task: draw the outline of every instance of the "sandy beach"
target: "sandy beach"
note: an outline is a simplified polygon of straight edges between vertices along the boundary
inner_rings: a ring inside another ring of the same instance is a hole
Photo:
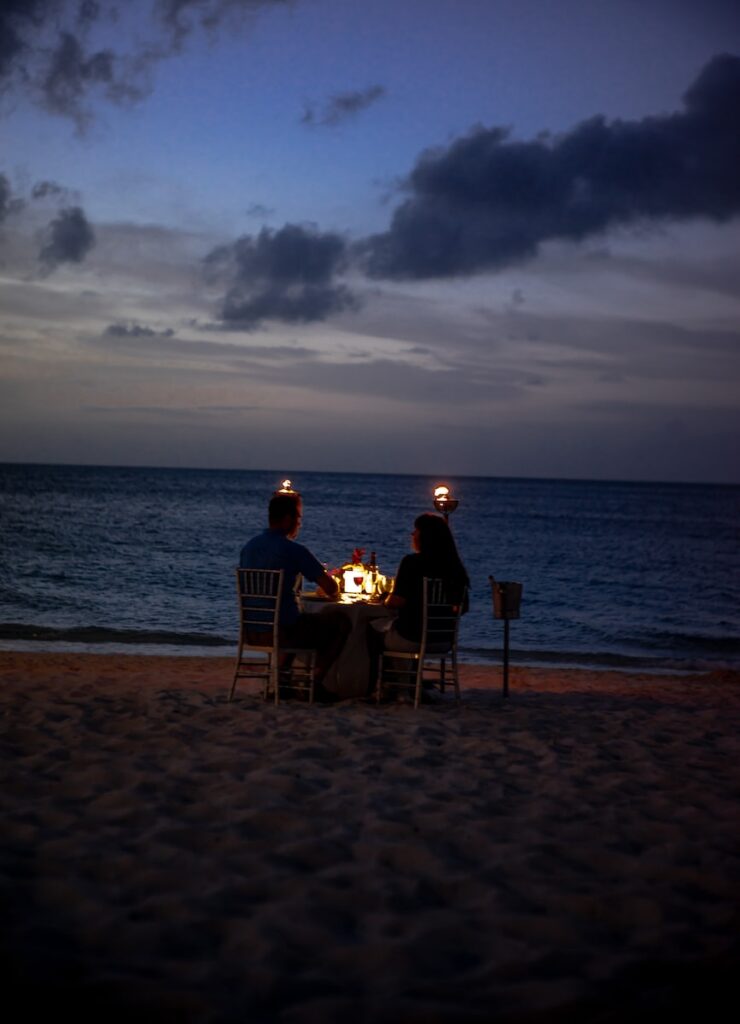
[[[500,697],[500,668],[463,666],[463,704],[413,708],[348,701],[332,706],[266,705],[245,685],[228,704],[231,659],[1,653],[2,722],[2,961],[6,995],[23,999],[22,1020],[49,1003],[80,1021],[400,1023],[663,1020],[680,1008],[716,1022],[740,963],[740,758],[740,673],[668,678],[591,671],[513,669],[509,702]]]

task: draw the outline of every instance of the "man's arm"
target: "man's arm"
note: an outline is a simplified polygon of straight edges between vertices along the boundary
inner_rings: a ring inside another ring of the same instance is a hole
[[[319,589],[331,600],[337,600],[340,595],[340,589],[334,578],[327,573],[324,567],[308,549],[301,545],[294,542],[294,549],[299,559],[299,567],[304,578],[316,584]]]
[[[340,593],[340,589],[335,579],[327,573],[323,571],[316,581],[318,587],[330,600],[338,600]]]

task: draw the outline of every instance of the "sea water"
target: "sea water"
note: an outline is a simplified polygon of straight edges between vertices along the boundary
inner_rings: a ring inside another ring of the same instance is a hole
[[[392,575],[409,546],[414,517],[431,508],[434,479],[425,476],[331,473],[85,467],[0,464],[0,644],[3,648],[116,650],[224,654],[233,650],[237,634],[234,570],[242,543],[265,525],[268,499],[283,477],[289,475],[305,499],[301,539],[330,570],[348,560],[357,546],[376,553],[381,572]],[[499,660],[504,625],[493,618],[489,577],[523,582],[521,618],[511,623],[512,659],[521,663],[586,665],[646,670],[693,670],[740,666],[740,487],[731,486],[462,477],[448,480],[460,504],[449,520],[471,579],[471,607],[461,626],[461,653],[469,661]]]

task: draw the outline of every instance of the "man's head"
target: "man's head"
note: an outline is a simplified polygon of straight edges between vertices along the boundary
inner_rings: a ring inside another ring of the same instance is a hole
[[[300,529],[302,514],[302,502],[300,494],[294,493],[275,493],[269,503],[268,513],[269,527],[284,533],[290,539],[295,539]]]

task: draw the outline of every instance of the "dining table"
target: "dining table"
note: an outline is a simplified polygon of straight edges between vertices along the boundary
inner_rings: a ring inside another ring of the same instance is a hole
[[[363,594],[341,594],[339,600],[331,600],[314,592],[304,592],[301,596],[301,604],[304,612],[319,614],[328,609],[341,608],[349,618],[352,628],[342,652],[328,671],[323,681],[324,687],[342,699],[366,697],[370,676],[370,660],[366,637],[368,624],[373,620],[392,618],[395,613],[376,598]]]

